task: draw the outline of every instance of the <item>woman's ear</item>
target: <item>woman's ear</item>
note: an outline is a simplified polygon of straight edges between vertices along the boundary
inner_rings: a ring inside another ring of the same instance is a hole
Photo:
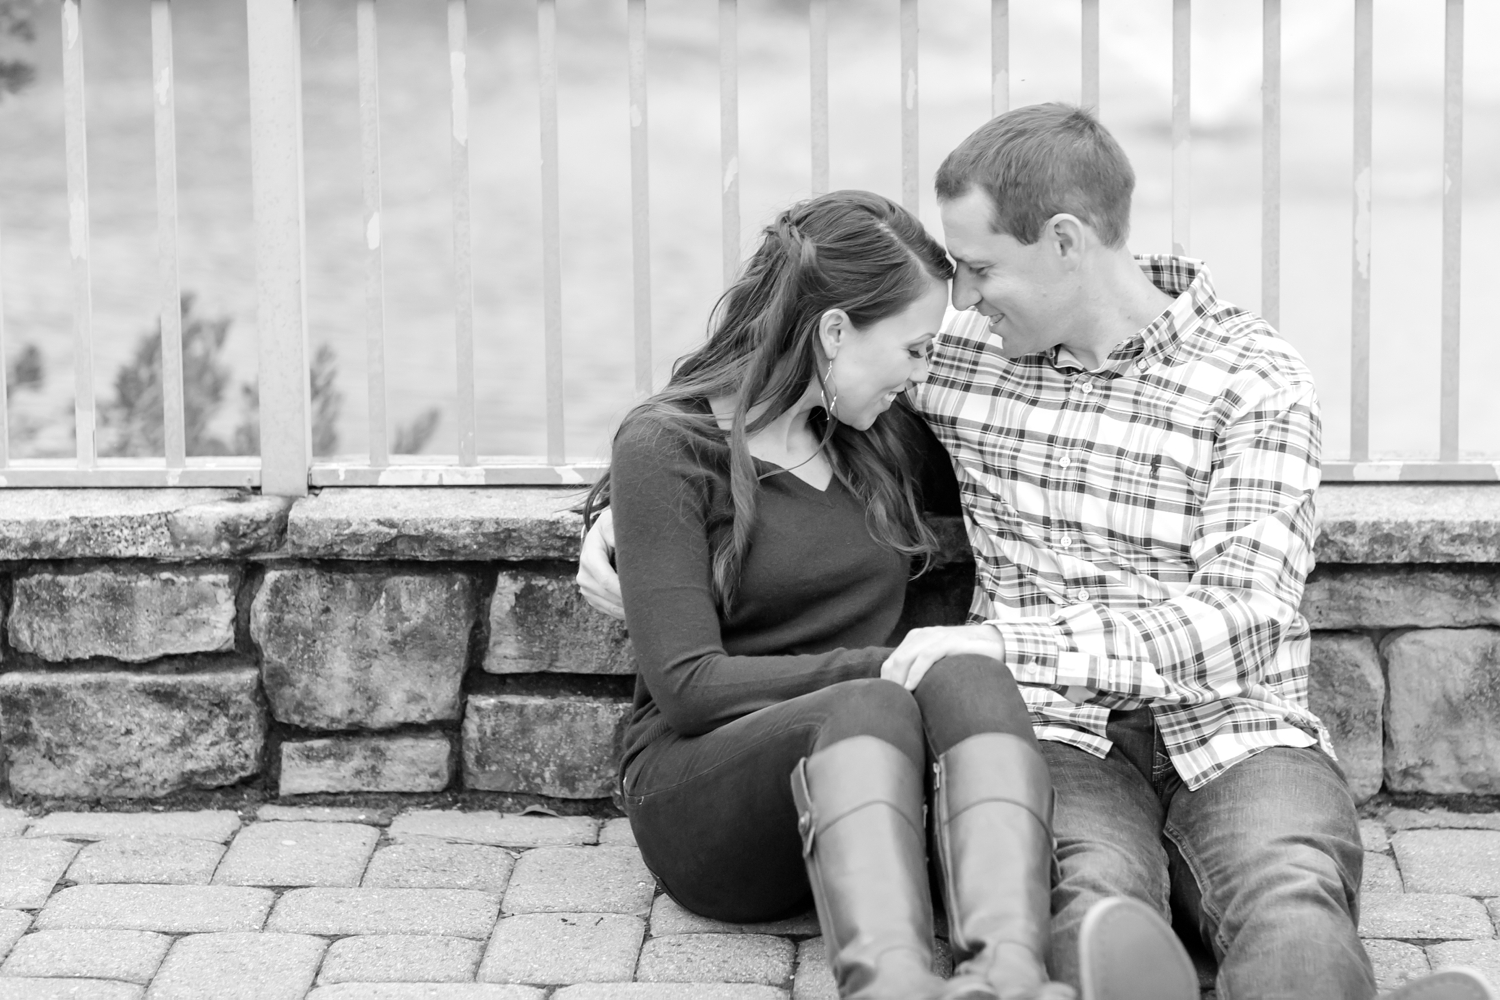
[[[819,320],[818,331],[819,341],[825,357],[830,361],[835,358],[842,343],[849,333],[851,326],[848,315],[841,308],[824,310]]]

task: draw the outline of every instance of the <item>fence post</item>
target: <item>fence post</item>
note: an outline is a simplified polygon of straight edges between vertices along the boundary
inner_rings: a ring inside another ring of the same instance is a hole
[[[259,415],[263,494],[306,496],[311,455],[310,412],[305,284],[306,270],[299,22],[297,0],[246,0],[248,39],[252,185],[257,287],[257,319],[259,346]]]

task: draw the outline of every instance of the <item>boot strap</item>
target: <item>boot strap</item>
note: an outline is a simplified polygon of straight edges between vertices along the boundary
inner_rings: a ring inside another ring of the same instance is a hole
[[[806,777],[806,758],[802,758],[794,768],[791,777],[791,785],[795,804],[798,814],[797,828],[802,845],[803,858],[810,858],[813,850],[817,825]]]

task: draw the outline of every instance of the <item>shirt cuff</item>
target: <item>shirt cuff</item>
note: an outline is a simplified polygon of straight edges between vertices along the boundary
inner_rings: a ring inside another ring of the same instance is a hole
[[[991,619],[984,622],[998,631],[1004,644],[1006,664],[1018,683],[1045,685],[1050,686],[1056,684],[1059,638],[1056,628],[1047,622],[1024,622]]]

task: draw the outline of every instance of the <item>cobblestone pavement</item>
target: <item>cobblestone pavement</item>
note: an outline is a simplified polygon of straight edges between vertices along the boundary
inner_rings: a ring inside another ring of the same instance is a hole
[[[53,813],[38,817],[0,806],[0,1000],[796,1000],[834,997],[813,914],[763,925],[730,926],[690,914],[659,893],[623,821],[419,810],[398,813],[269,805],[246,824],[235,812]],[[1367,854],[1361,927],[1383,988],[1445,964],[1471,964],[1500,982],[1500,815],[1385,809],[1363,823]]]

